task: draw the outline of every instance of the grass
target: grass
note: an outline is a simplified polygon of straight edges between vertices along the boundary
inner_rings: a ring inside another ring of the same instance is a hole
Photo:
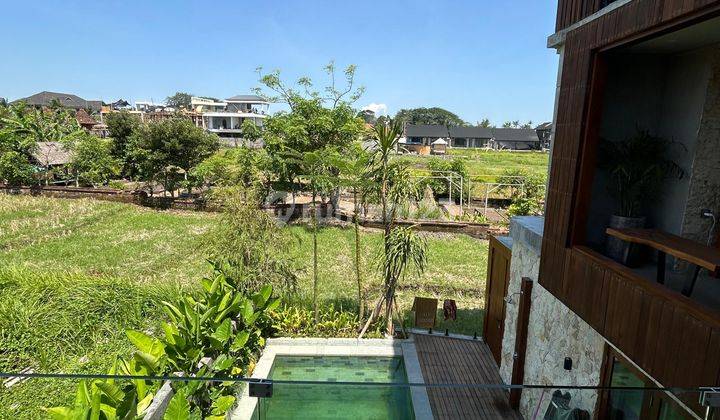
[[[144,330],[156,328],[162,314],[158,304],[162,299],[171,299],[180,292],[172,286],[139,284],[127,279],[112,277],[61,273],[40,273],[32,270],[3,268],[0,272],[0,356],[0,371],[17,371],[30,366],[37,372],[106,373],[116,358],[130,353],[131,346],[123,331],[129,328]],[[41,408],[72,403],[77,382],[73,380],[34,379],[8,389],[0,388],[0,418],[46,418]]]
[[[462,157],[466,159],[468,172],[473,183],[473,198],[483,198],[486,190],[478,183],[496,182],[498,177],[502,175],[507,170],[525,170],[531,175],[547,175],[549,160],[549,152],[519,152],[476,149],[455,149],[449,149],[449,154],[446,158]],[[428,161],[433,156],[423,156],[411,155],[398,158],[410,162],[417,174],[427,174]]]
[[[452,149],[446,158],[465,157],[469,173],[473,180],[479,182],[493,182],[507,169],[523,169],[533,174],[547,174],[550,155],[546,152],[524,152],[496,151],[465,149]],[[410,162],[416,170],[422,171],[426,169],[428,160],[433,156],[403,156],[399,158]]]
[[[157,211],[126,204],[81,199],[77,200],[0,195],[0,354],[0,371],[13,371],[32,366],[37,372],[84,372],[105,373],[118,355],[129,355],[131,346],[124,334],[125,329],[155,330],[162,317],[159,300],[171,300],[183,291],[192,289],[208,271],[201,243],[203,235],[219,218],[212,213]],[[427,271],[419,277],[409,276],[400,284],[398,296],[401,309],[408,319],[413,296],[417,295],[456,299],[459,309],[457,322],[444,324],[440,316],[437,328],[470,334],[481,329],[487,250],[487,242],[460,235],[426,233],[429,246]],[[353,262],[353,229],[339,227],[324,227],[319,233],[320,301],[350,310],[357,307]],[[0,418],[45,418],[39,407],[69,404],[73,398],[76,380],[34,379],[7,389],[0,387]],[[290,226],[294,240],[291,255],[298,267],[300,287],[298,300],[306,304],[311,300],[312,243],[310,233],[304,226]],[[379,289],[379,279],[374,266],[381,243],[381,232],[363,229],[362,252],[366,289],[370,301]]]
[[[439,316],[438,330],[448,328],[452,331],[471,335],[475,332],[481,333],[487,259],[487,242],[478,240],[465,235],[438,233],[422,233],[428,239],[428,268],[419,278],[409,274],[399,285],[397,297],[401,311],[409,313],[414,296],[435,297],[439,299],[455,299],[458,307],[458,319],[455,323],[441,321]],[[346,304],[356,309],[357,286],[354,275],[354,234],[352,229],[333,227],[321,229],[318,236],[319,256],[319,300],[339,305]],[[380,288],[380,278],[377,272],[376,263],[382,242],[382,233],[376,230],[364,230],[361,235],[364,282],[368,296],[367,306],[372,306],[376,298],[376,293]],[[309,231],[304,226],[290,227],[298,241],[292,255],[305,269],[300,274],[301,299],[306,302],[311,299],[312,281],[312,243]]]

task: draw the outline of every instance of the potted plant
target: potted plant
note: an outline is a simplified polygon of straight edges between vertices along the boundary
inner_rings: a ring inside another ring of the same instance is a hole
[[[622,141],[611,141],[603,140],[600,144],[599,167],[608,174],[607,193],[617,201],[617,212],[610,217],[609,226],[613,228],[644,228],[646,224],[645,206],[651,202],[656,204],[662,195],[664,181],[669,178],[681,179],[684,175],[684,170],[675,162],[667,157],[670,146],[678,143],[650,134],[648,130],[639,130],[635,135]],[[636,260],[636,255],[631,255],[630,244],[613,237],[607,237],[606,254],[620,263],[627,264]]]

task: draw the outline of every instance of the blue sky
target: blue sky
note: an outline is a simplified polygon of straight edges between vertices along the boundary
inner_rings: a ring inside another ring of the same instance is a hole
[[[323,80],[322,67],[332,59],[339,66],[358,65],[358,82],[367,88],[357,107],[383,103],[391,115],[401,108],[441,106],[472,123],[486,117],[499,124],[506,120],[537,121],[551,120],[557,64],[557,54],[545,47],[547,37],[553,30],[557,2],[544,0],[472,1],[231,1],[193,2],[159,1],[37,1],[5,2],[0,21],[6,41],[0,44],[0,96],[13,100],[44,90],[74,93],[87,99],[101,99],[108,102],[118,99],[160,101],[177,90],[222,98],[248,92],[258,84],[255,68],[279,69],[288,80],[306,74],[319,83]]]

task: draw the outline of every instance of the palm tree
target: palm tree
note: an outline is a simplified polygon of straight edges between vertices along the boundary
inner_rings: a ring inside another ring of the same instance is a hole
[[[382,221],[384,229],[384,235],[386,240],[389,235],[394,221],[388,211],[388,200],[390,181],[390,157],[396,151],[399,139],[403,130],[401,123],[397,120],[390,119],[387,124],[376,124],[373,130],[375,138],[375,153],[373,160],[380,179],[380,198],[382,210]]]
[[[426,253],[427,245],[425,239],[414,232],[411,227],[396,227],[391,232],[387,241],[388,247],[381,257],[382,267],[385,278],[390,280],[385,287],[385,294],[384,299],[385,303],[386,333],[390,335],[394,334],[393,319],[393,307],[398,307],[395,298],[395,293],[398,281],[404,277],[409,266],[415,269],[418,274],[423,272],[426,266],[427,260]]]
[[[398,280],[404,277],[409,264],[418,272],[422,272],[426,264],[426,245],[424,240],[413,232],[412,227],[394,227],[396,202],[400,194],[392,188],[392,174],[398,169],[390,164],[390,159],[397,147],[402,130],[402,126],[398,120],[389,120],[387,124],[378,124],[374,127],[375,143],[376,150],[373,159],[376,175],[379,180],[379,189],[384,233],[383,238],[383,250],[380,257],[383,275],[383,290],[379,299],[359,336],[362,337],[369,326],[379,315],[384,303],[385,309],[387,334],[392,335],[394,331],[392,316],[393,312],[393,306],[396,306],[395,293]]]

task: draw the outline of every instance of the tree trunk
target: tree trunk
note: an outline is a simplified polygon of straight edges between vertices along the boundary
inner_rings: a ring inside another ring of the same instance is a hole
[[[313,243],[313,296],[314,318],[317,324],[319,321],[318,306],[317,302],[318,286],[318,265],[317,232],[317,208],[315,202],[317,193],[313,192],[312,197],[312,221]]]
[[[187,183],[188,179],[188,170],[190,169],[186,169],[184,175],[184,180],[186,181],[188,197],[189,196],[192,194],[192,186]]]
[[[392,315],[393,315],[393,307],[392,303],[394,300],[395,285],[393,283],[387,290],[385,298],[386,306],[385,310],[386,322],[386,334],[393,336],[394,332],[394,327]]]
[[[360,265],[361,262],[360,253],[359,211],[357,190],[354,190],[353,196],[354,204],[354,217],[355,241],[355,267],[358,290],[359,316],[360,323],[363,321],[364,315],[364,301],[362,293],[361,266]]]

